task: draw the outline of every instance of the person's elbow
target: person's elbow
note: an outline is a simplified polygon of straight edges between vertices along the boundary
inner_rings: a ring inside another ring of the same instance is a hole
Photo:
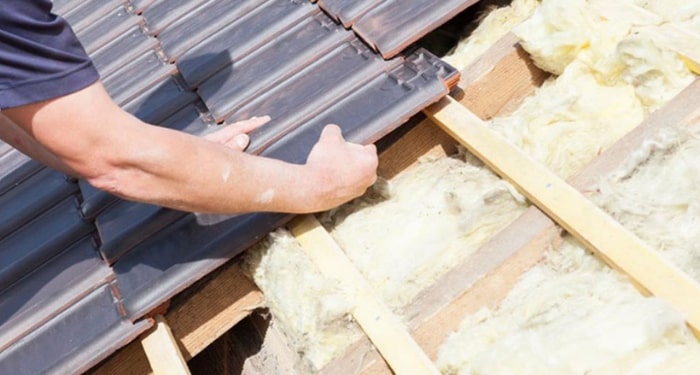
[[[127,174],[124,167],[125,163],[120,161],[119,155],[110,155],[103,152],[85,154],[77,163],[72,163],[71,167],[76,173],[78,178],[82,178],[95,188],[122,197],[125,193],[125,187],[128,182]]]

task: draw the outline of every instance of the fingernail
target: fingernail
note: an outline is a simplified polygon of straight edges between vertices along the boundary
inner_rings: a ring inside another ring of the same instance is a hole
[[[248,135],[244,134],[240,134],[235,137],[235,142],[239,147],[241,149],[245,149],[248,144],[249,140],[249,139]]]
[[[258,118],[257,116],[254,116],[250,118],[250,120],[254,120]]]

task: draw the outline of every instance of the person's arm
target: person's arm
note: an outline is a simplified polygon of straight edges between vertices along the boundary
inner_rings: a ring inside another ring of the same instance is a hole
[[[0,138],[10,145],[17,149],[26,155],[54,169],[70,175],[75,175],[75,171],[73,171],[37,142],[19,126],[10,119],[0,112]]]
[[[316,212],[332,208],[362,194],[376,179],[377,156],[375,147],[345,143],[337,126],[326,126],[319,141],[313,148],[305,165],[297,165],[258,156],[253,156],[219,143],[165,128],[145,124],[118,107],[98,82],[78,92],[56,99],[4,110],[3,114],[15,123],[32,141],[23,140],[23,151],[63,170],[84,178],[94,186],[126,199],[160,205],[180,210],[213,213],[236,213],[256,211],[271,211],[295,213]]]

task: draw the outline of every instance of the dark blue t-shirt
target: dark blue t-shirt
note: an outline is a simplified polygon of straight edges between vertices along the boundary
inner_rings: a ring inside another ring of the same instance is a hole
[[[52,0],[0,0],[0,110],[51,99],[75,92],[95,82],[99,76],[90,59],[65,20],[51,13]]]

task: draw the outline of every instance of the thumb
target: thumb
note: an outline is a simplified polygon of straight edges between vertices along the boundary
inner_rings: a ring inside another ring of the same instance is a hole
[[[245,134],[240,134],[234,137],[234,141],[236,145],[241,151],[245,150],[248,145],[250,141],[249,135]]]
[[[344,140],[341,129],[339,126],[332,124],[325,126],[320,136],[320,141],[338,141],[343,142]]]

